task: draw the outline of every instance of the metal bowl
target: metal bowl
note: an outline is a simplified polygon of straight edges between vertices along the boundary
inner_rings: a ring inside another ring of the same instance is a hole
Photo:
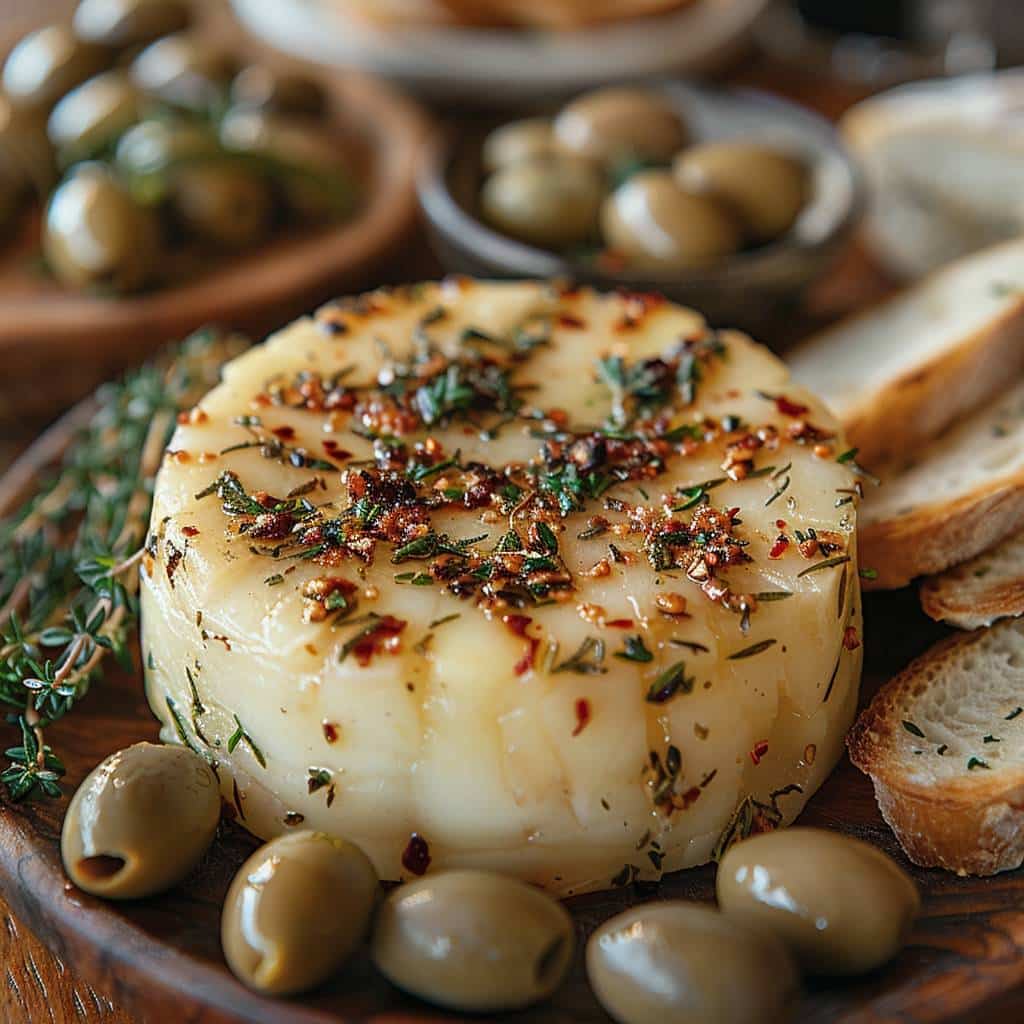
[[[791,315],[806,289],[830,267],[863,210],[863,188],[860,173],[829,123],[811,112],[784,101],[750,90],[711,90],[677,82],[658,82],[651,85],[671,98],[698,141],[721,139],[759,140],[802,155],[812,170],[812,196],[787,235],[765,246],[739,253],[718,267],[701,270],[654,272],[627,269],[612,273],[515,240],[487,226],[478,215],[478,196],[483,177],[480,154],[483,130],[438,139],[426,150],[418,172],[418,195],[435,249],[448,271],[498,278],[565,278],[607,289],[657,291],[678,302],[700,309],[715,324],[758,331]]]

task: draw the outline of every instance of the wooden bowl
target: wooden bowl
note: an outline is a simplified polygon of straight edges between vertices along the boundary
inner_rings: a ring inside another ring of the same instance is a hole
[[[567,278],[601,288],[659,292],[678,302],[699,309],[715,326],[740,327],[758,334],[791,313],[803,294],[828,268],[845,245],[862,211],[863,192],[859,173],[830,125],[818,116],[791,103],[749,90],[713,90],[673,81],[653,84],[669,98],[699,141],[737,138],[779,145],[802,155],[812,169],[812,196],[791,230],[779,241],[741,253],[707,270],[609,272],[512,239],[489,227],[478,215],[478,196],[483,177],[480,154],[483,130],[437,141],[427,151],[418,176],[419,198],[438,254],[448,270],[482,277]]]
[[[366,161],[361,205],[352,220],[332,227],[273,239],[244,254],[228,255],[190,282],[134,296],[107,299],[74,292],[43,276],[36,267],[39,244],[38,215],[26,219],[22,237],[0,252],[0,425],[28,418],[50,418],[119,370],[142,361],[160,347],[211,321],[260,335],[340,292],[370,285],[372,270],[410,229],[415,219],[414,172],[429,122],[419,107],[386,83],[358,72],[325,75],[333,116],[363,142]],[[235,25],[231,45],[243,55],[283,63],[242,41]],[[209,30],[225,34],[233,29],[221,22]]]

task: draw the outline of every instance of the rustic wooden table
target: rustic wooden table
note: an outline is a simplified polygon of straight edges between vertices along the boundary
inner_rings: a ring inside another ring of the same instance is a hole
[[[11,1024],[71,1024],[141,1024],[138,1018],[128,1016],[76,974],[74,963],[64,963],[50,952],[0,902],[0,958],[5,976],[0,989],[0,1019]],[[810,80],[798,72],[775,67],[747,55],[728,71],[727,80],[770,90],[802,102],[834,118],[859,97],[850,89],[835,82]],[[892,286],[855,245],[814,296],[807,311],[808,323],[830,319],[882,294]],[[434,276],[439,270],[422,237],[417,235],[404,250],[400,259],[384,269],[381,281],[393,281]],[[0,24],[5,30],[23,20],[28,26],[67,11],[68,0],[0,0]],[[0,472],[5,468],[39,429],[40,424],[26,424],[0,434]]]

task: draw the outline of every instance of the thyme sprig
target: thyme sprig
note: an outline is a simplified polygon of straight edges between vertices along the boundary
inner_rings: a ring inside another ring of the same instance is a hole
[[[180,411],[189,407],[215,383],[221,362],[244,347],[240,338],[200,331],[159,363],[148,365],[97,391],[94,401],[96,411],[68,447],[61,463],[28,500],[0,525],[0,623],[0,700],[9,710],[5,720],[19,731],[22,742],[5,750],[9,762],[0,779],[15,802],[39,796],[60,797],[64,764],[44,740],[44,729],[68,713],[101,676],[109,654],[130,666],[130,643],[138,609],[138,573],[150,513],[153,478]]]

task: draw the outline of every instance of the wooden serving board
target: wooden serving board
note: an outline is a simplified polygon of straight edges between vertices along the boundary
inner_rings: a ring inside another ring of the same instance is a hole
[[[198,1024],[304,1024],[331,1022],[393,1024],[446,1020],[442,1013],[401,994],[376,974],[362,952],[330,984],[299,1000],[270,1000],[249,992],[228,972],[218,947],[220,906],[233,873],[258,841],[226,822],[205,861],[183,885],[159,898],[124,904],[106,903],[82,893],[66,879],[60,864],[59,837],[66,800],[14,805],[0,798],[0,894],[18,917],[78,976],[143,1022],[171,1021]],[[808,1024],[963,1024],[991,1019],[1016,1020],[1024,1013],[1024,870],[985,879],[958,878],[946,872],[910,868],[924,895],[923,911],[904,953],[886,968],[860,979],[810,982],[797,1019]],[[67,761],[69,790],[108,753],[143,739],[156,740],[157,726],[144,699],[141,672],[119,672],[95,686],[72,715],[48,729],[46,735]],[[638,901],[660,898],[713,899],[713,868],[705,867],[671,875],[658,884],[637,885],[569,900],[579,941],[571,976],[550,1002],[507,1019],[532,1024],[596,1024],[609,1020],[589,992],[581,955],[587,935],[602,921]],[[867,595],[865,602],[867,648],[863,699],[945,631],[922,616],[913,591]],[[800,821],[862,836],[907,863],[876,809],[869,782],[845,760],[810,803]],[[75,428],[91,410],[86,404],[72,411],[29,449],[0,482],[0,518],[31,493],[41,470],[58,458]]]

